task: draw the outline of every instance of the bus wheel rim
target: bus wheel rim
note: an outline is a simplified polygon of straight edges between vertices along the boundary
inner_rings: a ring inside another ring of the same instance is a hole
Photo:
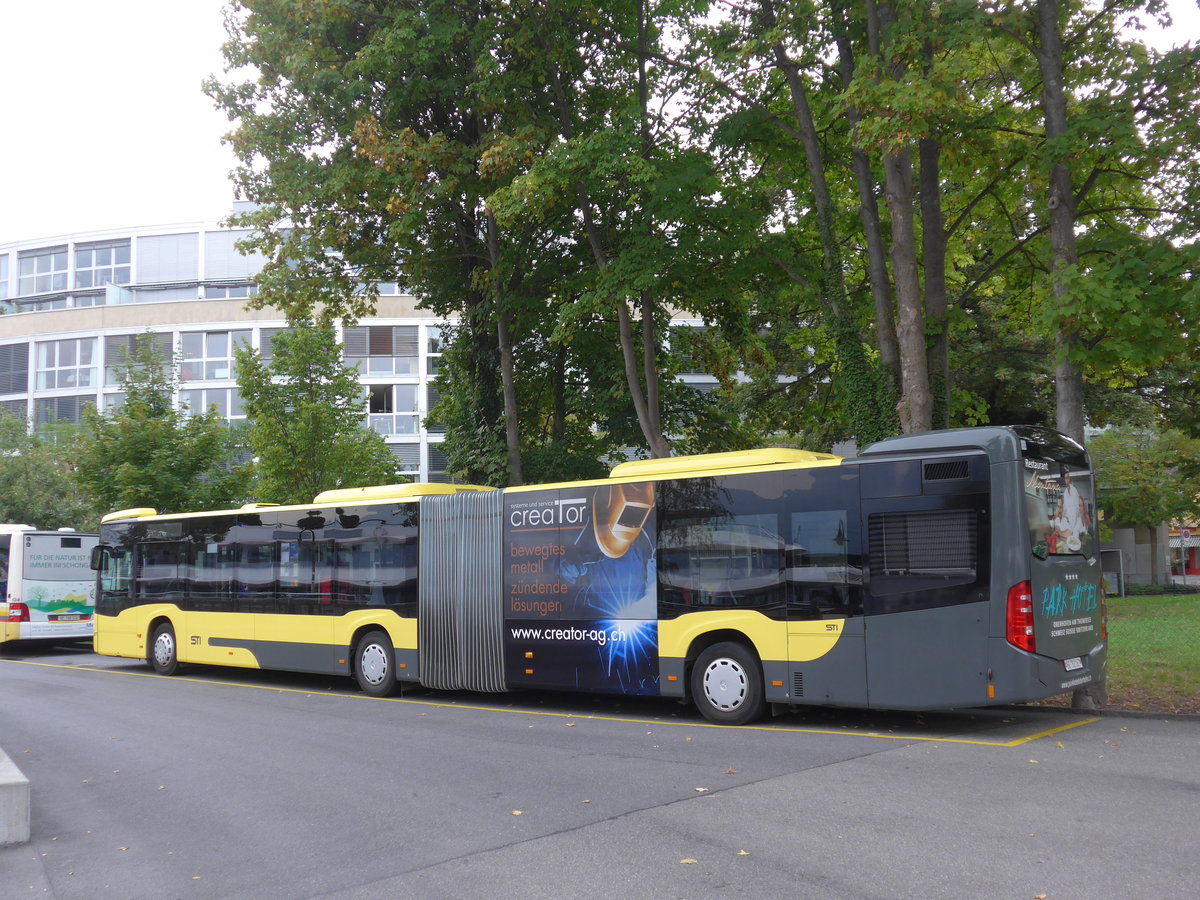
[[[706,699],[714,708],[727,711],[735,710],[746,701],[748,687],[748,681],[745,671],[735,660],[724,658],[713,661],[704,672],[703,688]]]
[[[364,648],[360,660],[361,671],[364,677],[370,684],[377,685],[383,682],[387,674],[387,659],[383,648],[377,644],[372,643]]]
[[[155,661],[161,666],[167,666],[171,661],[174,654],[173,639],[169,632],[164,631],[159,634],[155,641],[154,649]]]

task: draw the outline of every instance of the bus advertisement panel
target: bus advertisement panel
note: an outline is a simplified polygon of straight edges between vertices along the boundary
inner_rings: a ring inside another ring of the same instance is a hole
[[[504,568],[506,679],[510,684],[568,686],[587,691],[652,695],[658,693],[656,545],[653,484],[615,484],[508,494],[505,507]]]

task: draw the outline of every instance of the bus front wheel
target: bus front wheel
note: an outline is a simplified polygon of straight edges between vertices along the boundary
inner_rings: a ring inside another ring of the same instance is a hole
[[[376,630],[368,633],[362,637],[358,643],[355,654],[355,677],[361,689],[369,695],[381,697],[388,696],[393,693],[396,685],[395,652],[390,638],[385,632]]]
[[[750,650],[740,643],[721,642],[702,651],[692,669],[691,684],[692,698],[702,715],[714,723],[733,725],[747,724],[761,718],[765,710],[765,703],[762,672],[758,660]]]
[[[169,622],[162,622],[155,628],[148,651],[148,662],[157,674],[169,676],[177,674],[179,667],[176,639],[173,627]]]

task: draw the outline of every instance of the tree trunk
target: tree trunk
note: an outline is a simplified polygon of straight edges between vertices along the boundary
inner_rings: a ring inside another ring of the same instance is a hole
[[[641,386],[631,318],[627,302],[622,299],[617,306],[621,350],[627,386],[638,423],[652,456],[658,458],[670,456],[670,448],[662,432],[657,400],[657,370],[652,358],[648,362],[643,358],[647,381],[654,380],[654,410]],[[597,270],[603,272],[609,263],[600,232],[593,215],[591,201],[584,183],[579,179],[574,185],[577,203],[584,226],[584,230]],[[558,108],[560,131],[565,140],[573,141],[574,131],[571,114],[559,68],[551,67],[550,80]],[[645,56],[641,53],[639,61],[643,69],[639,77],[644,77]],[[650,321],[650,339],[653,338],[653,320]]]
[[[851,428],[857,441],[864,444],[887,435],[891,431],[885,423],[889,417],[877,408],[880,393],[878,373],[869,360],[858,334],[857,324],[845,287],[842,252],[834,223],[833,205],[828,186],[818,133],[798,64],[792,60],[781,42],[772,45],[775,63],[786,78],[813,192],[813,204],[823,256],[822,297],[838,353],[841,374],[839,390],[845,397]],[[777,27],[777,19],[772,0],[761,0],[761,18],[768,33]]]
[[[859,217],[867,247],[867,268],[875,314],[876,341],[881,368],[891,381],[887,388],[895,393],[900,382],[900,357],[895,326],[895,315],[886,250],[881,227],[876,193],[877,187],[867,152],[856,144],[852,149],[852,163],[859,199]],[[854,76],[854,56],[846,28],[844,7],[834,2],[834,25],[843,89],[849,89]],[[847,106],[846,118],[852,135],[862,118],[856,107]]]
[[[916,243],[913,208],[911,153],[906,147],[885,156],[884,165],[886,197],[892,225],[891,261],[896,287],[898,318],[897,334],[901,358],[901,398],[898,408],[902,431],[907,434],[931,430],[932,423],[932,397],[930,392],[925,341],[924,314],[916,255]]]
[[[1042,77],[1041,103],[1043,110],[1047,143],[1052,146],[1065,140],[1067,130],[1067,105],[1063,75],[1062,47],[1059,32],[1059,0],[1038,0],[1036,53]],[[1050,171],[1048,204],[1050,222],[1052,298],[1057,305],[1067,295],[1068,288],[1063,277],[1064,270],[1076,267],[1078,260],[1075,237],[1075,204],[1070,167],[1065,155],[1053,160]],[[1083,379],[1071,358],[1071,353],[1078,342],[1077,334],[1060,328],[1056,341],[1059,361],[1056,370],[1056,425],[1061,432],[1081,442],[1084,438]]]
[[[920,185],[919,189],[922,227],[922,254],[926,321],[935,333],[927,348],[927,363],[932,400],[932,425],[941,429],[949,426],[950,375],[947,326],[948,301],[945,275],[946,237],[940,190],[940,140],[928,136],[919,141]]]
[[[486,240],[490,264],[492,269],[497,313],[497,337],[503,401],[503,413],[510,484],[515,485],[523,484],[523,473],[520,442],[518,409],[514,373],[514,359],[511,334],[511,313],[506,304],[504,287],[497,272],[499,261],[499,242],[495,220],[490,213],[485,218]]]

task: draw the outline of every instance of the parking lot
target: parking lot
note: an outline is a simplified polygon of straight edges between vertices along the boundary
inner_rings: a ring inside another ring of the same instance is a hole
[[[1004,709],[912,714],[813,709],[737,729],[711,726],[690,709],[668,701],[543,694],[467,695],[419,691],[385,700],[364,697],[343,680],[226,669],[192,669],[174,679],[155,677],[142,665],[71,650],[8,652],[0,659],[0,743],[33,784],[32,841],[0,849],[0,896],[69,898],[388,897],[592,897],[617,893],[638,897],[1190,897],[1199,875],[1200,721],[1081,716],[1058,709]]]

